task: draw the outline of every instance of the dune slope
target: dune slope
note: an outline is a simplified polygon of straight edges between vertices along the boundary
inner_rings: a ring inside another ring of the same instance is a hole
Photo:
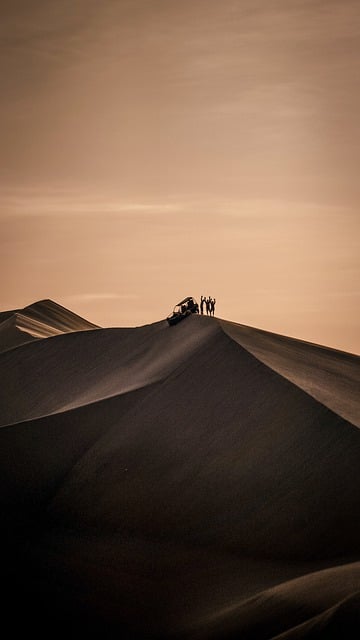
[[[70,333],[32,342],[0,354],[1,398],[0,460],[0,496],[3,518],[1,551],[5,577],[26,612],[27,621],[44,638],[51,623],[54,634],[96,632],[103,637],[148,638],[289,638],[334,637],[352,623],[359,630],[358,607],[360,544],[360,434],[355,425],[359,398],[349,400],[349,386],[355,389],[360,362],[355,357],[289,339],[284,352],[282,336],[264,335],[211,318],[192,317],[172,328],[165,321],[134,329],[111,329]],[[325,368],[318,395],[311,386]]]
[[[258,640],[272,638],[279,640],[285,638],[304,638],[315,637],[338,638],[345,637],[354,638],[358,636],[360,617],[360,593],[356,588],[360,580],[360,562],[320,571],[286,582],[274,587],[210,616],[204,621],[199,634],[193,629],[193,638],[244,638]]]
[[[12,314],[4,320],[0,322],[0,353],[9,349],[13,348],[31,341],[36,339],[30,334],[22,331],[18,326],[16,313]]]
[[[21,351],[13,350],[0,354],[0,403],[3,407],[0,418],[0,426],[35,418],[94,402],[150,384],[166,376],[177,367],[213,333],[223,333],[215,323],[204,325],[201,331],[188,331],[185,324],[180,324],[176,332],[169,331],[165,320],[157,323],[134,329],[100,329],[61,335],[22,346]],[[21,361],[21,375],[19,375],[19,361]]]
[[[264,363],[288,379],[340,415],[360,428],[360,406],[359,399],[360,379],[359,356],[280,335],[226,321],[220,321],[221,326],[228,335]]]

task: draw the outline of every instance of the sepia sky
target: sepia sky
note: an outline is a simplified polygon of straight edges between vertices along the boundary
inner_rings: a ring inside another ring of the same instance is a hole
[[[360,354],[360,182],[359,177],[360,155],[360,6],[358,0],[60,0],[5,0],[1,8],[0,179],[0,249],[1,287],[0,310],[22,307],[41,298],[51,298],[101,326],[135,326],[165,318],[177,301],[187,295],[211,295],[217,299],[216,316]]]

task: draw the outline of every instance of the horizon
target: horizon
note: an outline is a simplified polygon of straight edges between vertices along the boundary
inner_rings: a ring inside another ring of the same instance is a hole
[[[204,307],[203,315],[200,311],[197,315],[209,318],[231,325],[235,325],[270,334],[282,338],[287,338],[296,342],[300,342],[331,351],[337,351],[351,356],[360,357],[360,353],[356,353],[342,349],[333,346],[304,339],[294,335],[288,334],[281,334],[271,331],[260,326],[245,325],[244,323],[238,323],[233,320],[215,315],[207,314]],[[56,300],[48,298],[34,301],[24,307],[16,309],[1,309],[0,314],[3,312],[11,312],[15,313],[37,305],[41,303],[51,303],[64,308],[64,310],[79,317],[79,320],[83,320],[94,325],[94,329],[109,329],[120,328],[118,329],[140,328],[166,320],[166,317],[158,318],[152,322],[135,325],[118,325],[104,326],[96,324],[93,319],[77,313],[73,308],[62,305]],[[32,335],[29,324],[25,331]],[[73,329],[69,332],[80,331],[84,329]],[[21,331],[25,330],[21,327]],[[41,336],[46,338],[49,336]]]
[[[0,266],[3,277],[1,310],[21,308],[47,297],[102,327],[143,325],[165,318],[179,300],[187,295],[216,297],[219,318],[360,355],[360,234],[358,165],[360,160],[358,117],[359,108],[360,8],[355,0],[310,3],[306,0],[268,2],[197,0],[131,0],[95,2],[86,0],[57,4],[22,0],[3,9],[2,34],[1,162],[0,185]]]

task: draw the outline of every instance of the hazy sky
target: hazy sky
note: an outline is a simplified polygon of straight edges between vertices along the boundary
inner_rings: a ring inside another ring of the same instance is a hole
[[[164,318],[178,300],[187,295],[217,297],[217,316],[360,354],[359,316],[360,312],[360,125],[360,5],[358,0],[28,0],[5,0],[0,13],[1,71],[0,219],[1,309],[17,308],[47,296],[102,326],[136,326]]]

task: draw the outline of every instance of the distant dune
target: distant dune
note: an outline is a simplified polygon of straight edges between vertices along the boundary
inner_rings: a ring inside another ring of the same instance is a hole
[[[19,310],[14,310],[0,313],[0,352],[20,345],[33,340],[76,331],[82,331],[97,328],[96,326],[58,304],[50,300],[43,300]]]
[[[170,328],[165,320],[134,329],[100,329],[48,300],[19,311],[0,314],[0,329],[5,335],[0,361],[0,491],[2,511],[2,567],[7,596],[4,603],[14,633],[33,630],[39,636],[150,638],[206,639],[357,638],[360,632],[360,357],[211,317],[193,316]]]

